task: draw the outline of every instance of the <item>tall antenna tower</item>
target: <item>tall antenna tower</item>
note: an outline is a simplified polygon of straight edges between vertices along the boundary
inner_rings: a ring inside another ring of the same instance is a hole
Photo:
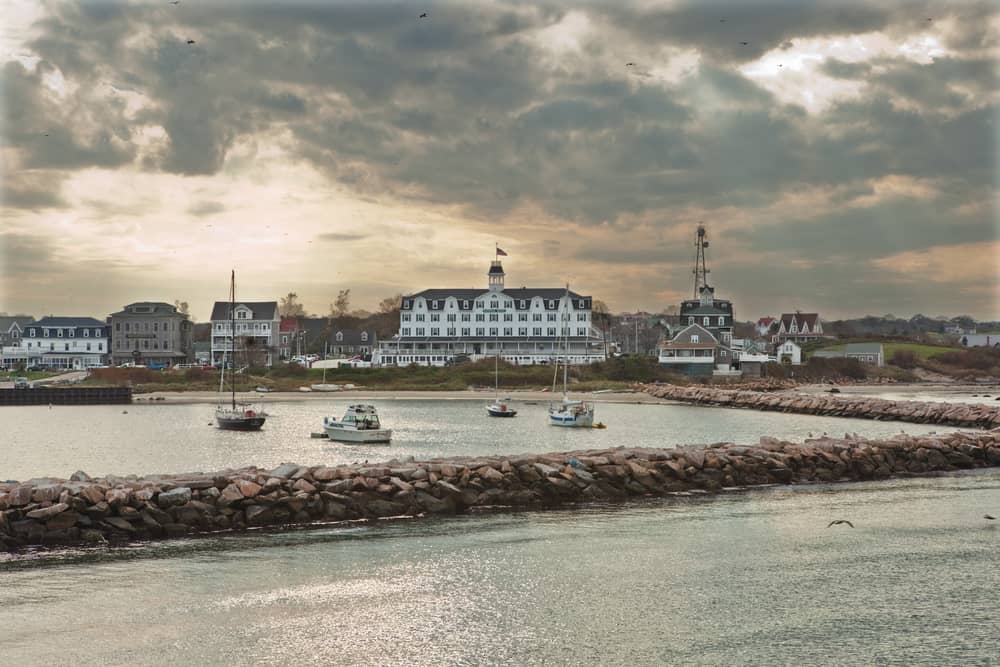
[[[707,274],[711,271],[706,267],[705,249],[709,246],[704,225],[700,223],[698,224],[695,246],[696,247],[695,266],[693,273],[695,277],[694,284],[693,298],[698,299],[702,287],[708,287]]]

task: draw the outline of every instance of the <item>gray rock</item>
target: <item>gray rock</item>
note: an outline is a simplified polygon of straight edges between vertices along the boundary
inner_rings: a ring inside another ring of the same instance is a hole
[[[28,512],[26,516],[29,518],[43,521],[55,516],[69,509],[68,504],[63,503],[59,503],[48,507],[38,509]]]
[[[192,489],[185,487],[179,487],[171,490],[159,493],[157,501],[160,507],[165,509],[177,505],[183,505],[190,501],[192,497]]]
[[[288,479],[298,471],[300,467],[299,465],[290,463],[285,463],[268,472],[268,475],[272,477],[276,477],[284,479]]]
[[[91,481],[91,477],[84,472],[79,470],[70,475],[70,481],[81,482],[87,482]]]

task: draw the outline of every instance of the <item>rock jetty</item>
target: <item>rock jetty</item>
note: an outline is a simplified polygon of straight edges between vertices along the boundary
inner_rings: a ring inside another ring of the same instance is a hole
[[[252,467],[207,474],[91,478],[81,471],[66,479],[47,478],[0,484],[0,547],[10,550],[38,545],[118,543],[136,539],[166,538],[258,527],[457,513],[467,509],[512,506],[541,508],[581,502],[620,501],[633,497],[718,491],[727,488],[759,485],[882,479],[886,477],[1000,465],[1000,430],[917,436],[899,435],[887,440],[870,440],[849,435],[842,439],[823,438],[794,443],[763,437],[756,446],[727,443],[671,449],[625,448],[530,455],[437,459],[425,461],[330,467],[284,464],[269,470]]]
[[[640,390],[662,399],[711,406],[787,412],[826,416],[850,417],[875,420],[947,425],[969,428],[1000,428],[1000,407],[982,404],[963,404],[936,402],[896,401],[867,397],[847,397],[840,395],[806,395],[792,392],[764,393],[757,391],[728,390],[706,387],[663,385],[640,385]]]

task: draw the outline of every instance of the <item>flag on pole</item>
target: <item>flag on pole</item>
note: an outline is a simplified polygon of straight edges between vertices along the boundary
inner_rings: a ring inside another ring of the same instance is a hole
[[[497,246],[496,251],[497,256],[508,256],[508,254],[503,250],[498,247]]]

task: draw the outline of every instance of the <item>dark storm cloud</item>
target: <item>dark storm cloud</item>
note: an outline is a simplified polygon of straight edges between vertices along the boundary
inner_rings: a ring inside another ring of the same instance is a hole
[[[60,195],[61,184],[63,177],[52,172],[35,173],[31,172],[8,173],[0,179],[0,205],[16,209],[37,210],[48,208],[60,208],[66,206],[66,202]]]
[[[987,3],[880,3],[872,5],[768,0],[743,3],[682,2],[660,7],[646,3],[540,4],[486,4],[382,2],[137,5],[98,3],[59,5],[38,25],[31,47],[43,60],[34,71],[12,62],[4,67],[5,142],[21,151],[22,168],[72,170],[95,166],[112,168],[142,160],[143,168],[197,176],[220,172],[239,140],[280,132],[283,148],[367,199],[389,198],[461,207],[471,219],[492,219],[525,204],[590,227],[631,214],[735,207],[751,214],[805,188],[827,189],[835,206],[873,192],[872,183],[893,175],[935,181],[943,194],[926,203],[881,202],[878,206],[816,211],[809,219],[776,221],[756,238],[733,236],[750,246],[815,257],[834,250],[863,258],[946,243],[951,233],[966,241],[990,238],[987,220],[956,221],[957,206],[992,200],[996,171],[996,66],[981,50],[997,46],[987,27],[997,14]],[[735,68],[773,49],[791,49],[797,40],[881,31],[891,36],[919,35],[937,25],[955,54],[922,63],[887,56],[858,63],[827,59],[820,73],[858,86],[857,94],[816,112],[782,101]],[[570,10],[586,13],[594,32],[558,56],[541,45],[537,31],[557,24]],[[697,50],[701,61],[677,81],[628,74],[624,58],[635,59],[646,74],[670,63],[679,49]],[[47,194],[22,179],[7,205],[43,206],[58,203],[58,191]],[[661,255],[638,244],[604,252],[604,262],[650,264]],[[152,149],[137,146],[136,125],[162,127],[167,139]],[[44,79],[57,71],[72,85],[67,100],[57,101]],[[123,97],[105,82],[143,97],[149,103],[131,118]],[[578,257],[597,260],[598,248],[582,249]]]
[[[213,215],[225,211],[225,205],[220,202],[215,201],[203,200],[191,205],[187,210],[188,214],[198,217],[204,217]]]
[[[338,243],[358,241],[367,238],[367,235],[362,234],[329,232],[331,233],[324,233],[317,236],[317,239],[323,241],[338,242]]]

